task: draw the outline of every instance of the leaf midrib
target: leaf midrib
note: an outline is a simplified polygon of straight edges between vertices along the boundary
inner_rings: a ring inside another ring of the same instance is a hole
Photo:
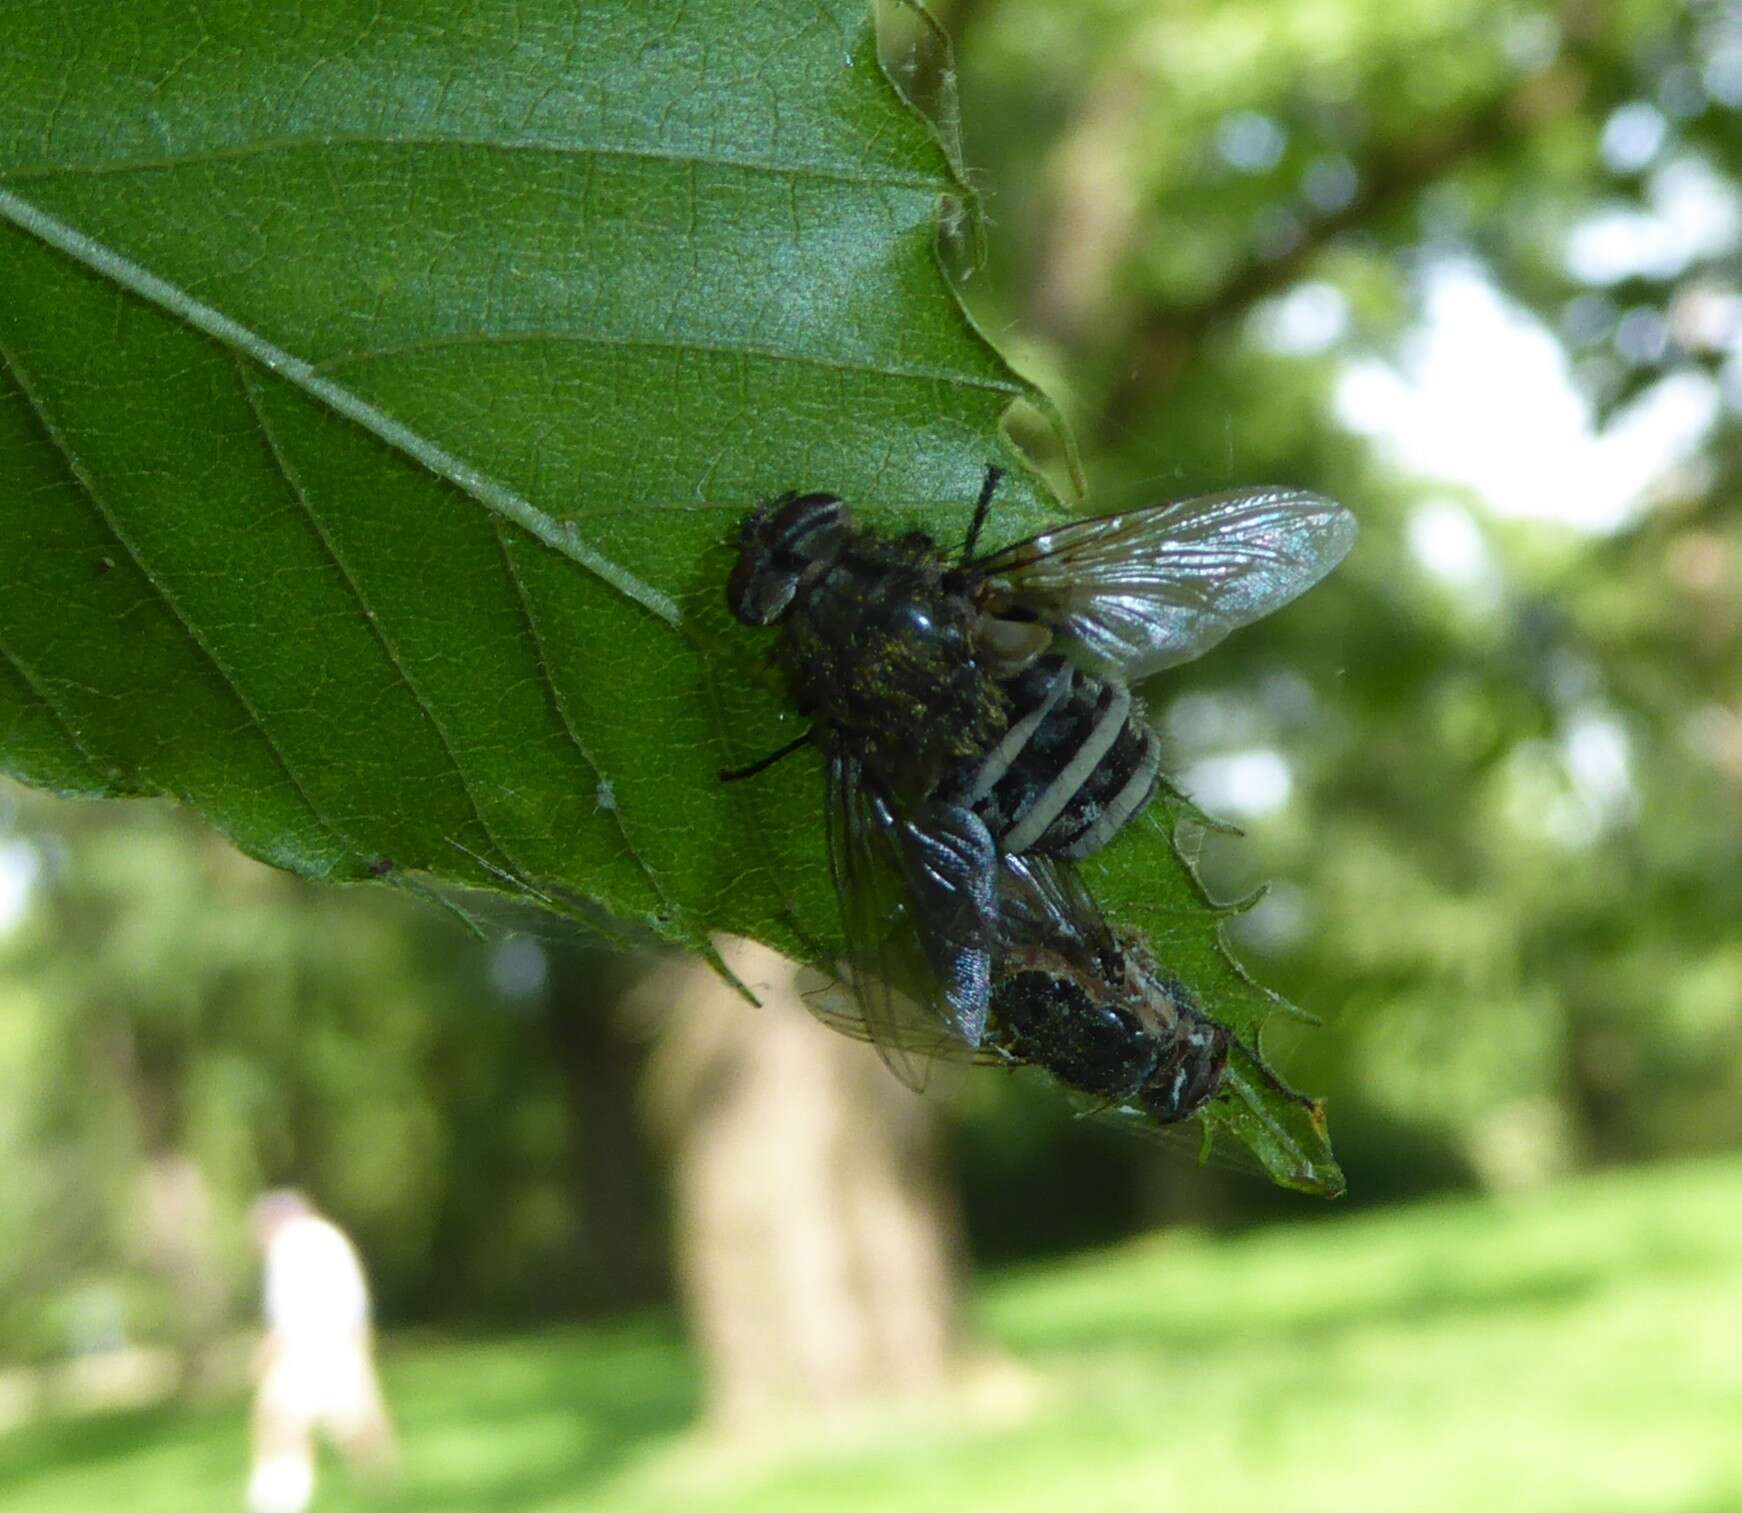
[[[355,423],[494,513],[521,527],[556,552],[579,565],[683,635],[684,617],[673,599],[581,539],[575,525],[556,520],[503,483],[477,469],[320,372],[316,366],[276,345],[255,331],[108,246],[11,191],[0,188],[0,218],[253,362]]]
[[[13,192],[0,187],[0,217],[104,278],[192,327],[231,352],[244,372],[261,367],[374,434],[378,439],[456,487],[504,521],[519,528],[616,589],[702,650],[674,600],[582,540],[574,524],[556,521],[500,481],[476,469],[326,375],[346,358],[309,363],[109,246]],[[164,596],[166,605],[214,667],[252,725],[259,732],[310,816],[339,843],[354,865],[367,858],[354,840],[318,807],[230,671],[216,660],[173,601]],[[419,707],[433,725],[482,831],[515,874],[506,873],[472,853],[474,862],[537,895],[536,885],[483,816],[463,765],[423,693],[411,688]],[[771,351],[763,356],[1017,392],[1020,386],[989,384],[963,375],[831,362],[806,355]],[[619,815],[615,819],[625,850],[652,891],[677,919],[685,916],[638,851]],[[163,590],[120,532],[75,464],[70,475],[162,597]],[[570,745],[596,781],[601,772],[558,699],[557,716]],[[259,412],[253,383],[243,384],[285,482],[301,499],[301,494]],[[9,653],[7,659],[65,729],[66,718]],[[528,627],[548,681],[541,640],[528,615]],[[517,334],[485,335],[478,340],[526,340]],[[388,653],[400,679],[409,683],[402,664]],[[580,340],[572,335],[540,335],[534,339]],[[718,709],[708,711],[717,727]]]
[[[210,645],[105,502],[65,436],[50,415],[15,354],[0,343],[0,368],[8,373],[46,439],[61,459],[67,477],[89,504],[118,551],[130,561],[241,710],[249,725],[257,732],[307,813],[340,846],[340,865],[356,869],[366,864],[372,854],[319,804],[239,678]],[[351,568],[319,520],[260,403],[258,369],[232,351],[239,385],[281,479],[357,605],[396,677],[431,726],[481,831],[507,866],[499,866],[454,840],[450,841],[487,872],[556,909],[534,880],[536,875],[504,840],[479,803],[472,777],[435,708],[408,671]],[[502,534],[504,521],[494,522],[506,569],[517,591],[543,679],[553,697],[559,723],[586,771],[598,782],[601,771],[576,732],[552,680],[543,647]],[[0,654],[95,772],[99,770],[66,715],[11,649],[0,643]],[[685,917],[631,841],[620,814],[612,817],[627,854],[673,919]]]
[[[704,649],[673,599],[582,539],[576,524],[551,517],[498,478],[476,468],[339,382],[339,369],[454,346],[535,342],[708,351],[1018,395],[1023,386],[939,368],[860,362],[767,347],[693,341],[662,342],[560,331],[460,333],[387,347],[325,355],[318,363],[299,357],[152,268],[7,186],[62,178],[159,174],[211,162],[258,160],[272,155],[350,147],[536,153],[566,158],[610,157],[676,163],[941,196],[963,191],[948,175],[878,173],[818,160],[778,162],[748,155],[525,139],[486,139],[450,134],[343,133],[328,135],[285,135],[150,159],[32,162],[0,172],[0,218],[228,349],[236,359],[251,406],[287,486],[303,497],[258,407],[255,374],[262,368],[354,423],[491,511],[558,721],[582,768],[597,781],[604,777],[551,680],[542,641],[506,547],[505,525],[518,527],[662,620],[699,651]],[[388,646],[387,657],[437,735],[485,837],[531,892],[537,888],[483,815],[463,764],[430,704]],[[355,859],[363,852],[315,804],[227,668],[214,664],[313,817]],[[616,826],[627,853],[651,890],[676,917],[682,914],[635,846],[619,814]],[[75,467],[73,478],[117,535],[115,526]],[[165,602],[210,661],[211,654],[171,600]],[[337,563],[367,617],[368,608],[349,570]],[[473,859],[494,873],[501,870],[474,854]],[[51,703],[49,710],[64,727],[65,719]],[[719,709],[710,707],[711,722],[718,727]],[[703,684],[713,694],[711,666]]]

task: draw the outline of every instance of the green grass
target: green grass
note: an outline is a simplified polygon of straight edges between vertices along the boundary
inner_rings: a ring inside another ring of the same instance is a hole
[[[392,1508],[617,1513],[907,1509],[1023,1513],[1258,1510],[1315,1513],[1520,1509],[1538,1513],[1703,1513],[1742,1508],[1742,1161],[1612,1174],[1511,1201],[1451,1201],[1218,1238],[1179,1233],[987,1280],[976,1299],[981,1327],[1029,1367],[1034,1385],[997,1411],[960,1405],[731,1466],[685,1448],[698,1397],[693,1366],[666,1321],[466,1343],[395,1341],[388,1380],[404,1441],[404,1474]],[[0,1506],[8,1513],[196,1513],[239,1508],[245,1429],[241,1406],[36,1425],[0,1438]],[[335,1466],[326,1473],[320,1513],[385,1506],[358,1495]]]

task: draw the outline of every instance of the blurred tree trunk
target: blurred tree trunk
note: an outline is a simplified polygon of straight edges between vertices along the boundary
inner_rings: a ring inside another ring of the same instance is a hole
[[[171,1310],[170,1329],[178,1359],[179,1388],[184,1391],[199,1387],[209,1374],[212,1354],[226,1321],[229,1290],[211,1185],[197,1160],[186,1150],[186,1096],[190,1075],[186,1052],[167,1036],[150,1034],[133,1021],[119,1017],[96,1040],[114,1085],[123,1088],[132,1111],[142,1159],[129,1208],[128,1247],[134,1260],[160,1283]],[[127,1013],[125,1005],[116,1006],[117,1016]]]
[[[723,1429],[743,1431],[808,1414],[840,1412],[872,1400],[921,1396],[952,1379],[963,1345],[959,1213],[945,1177],[934,1111],[891,1077],[870,1048],[824,1029],[806,1010],[795,987],[795,966],[753,942],[727,940],[721,954],[763,1003],[753,1010],[697,957],[672,962],[637,990],[641,1001],[662,1006],[666,1024],[649,1073],[650,1108],[672,1151],[677,1278],[706,1367],[709,1414]]]
[[[179,1362],[179,1385],[183,1391],[203,1386],[211,1375],[213,1353],[221,1338],[230,1299],[211,1188],[197,1161],[179,1150],[157,1150],[149,1155],[140,1173],[134,1207],[133,1249],[140,1263],[161,1282],[175,1311],[173,1327]]]
[[[582,1226],[578,1246],[587,1277],[582,1299],[586,1306],[604,1311],[648,1302],[668,1295],[667,1241],[656,1219],[661,1207],[636,1098],[648,1054],[645,1041],[624,1032],[616,1002],[622,967],[599,951],[561,944],[549,950],[548,1025],[551,1043],[568,1082],[581,1195]]]

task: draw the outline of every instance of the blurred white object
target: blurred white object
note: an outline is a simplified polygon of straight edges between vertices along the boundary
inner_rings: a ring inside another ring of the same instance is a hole
[[[317,1432],[330,1437],[351,1464],[361,1469],[385,1469],[393,1459],[393,1435],[373,1360],[369,1297],[361,1260],[349,1239],[296,1192],[278,1191],[263,1196],[254,1207],[252,1231],[265,1256],[264,1301],[266,1332],[258,1360],[258,1383],[252,1423],[252,1464],[246,1499],[251,1513],[303,1513],[314,1493]]]

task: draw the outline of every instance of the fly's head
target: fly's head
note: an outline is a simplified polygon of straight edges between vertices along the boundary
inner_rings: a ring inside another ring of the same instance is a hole
[[[783,497],[760,506],[746,518],[740,531],[739,556],[728,581],[727,602],[733,614],[748,625],[765,626],[778,622],[787,615],[807,574],[834,556],[854,527],[845,503],[835,496],[815,493]]]
[[[1126,1006],[1164,1050],[1138,1102],[1160,1123],[1170,1125],[1190,1118],[1220,1092],[1233,1042],[1231,1032],[1205,1014],[1192,991],[1162,969],[1145,939],[1133,930],[1119,934],[1119,953],[1123,970],[1121,981]]]
[[[1193,1015],[1182,1020],[1179,1034],[1139,1098],[1142,1104],[1159,1123],[1172,1124],[1189,1118],[1220,1092],[1233,1040],[1228,1029],[1205,1017]]]

